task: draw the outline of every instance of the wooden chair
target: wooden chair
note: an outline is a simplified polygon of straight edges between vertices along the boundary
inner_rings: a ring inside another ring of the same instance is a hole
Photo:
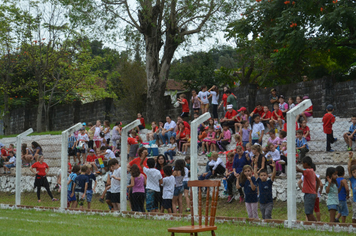
[[[191,226],[186,226],[170,228],[168,230],[171,234],[173,236],[177,233],[190,233],[191,236],[195,235],[196,236],[198,235],[198,232],[202,232],[211,231],[212,236],[216,236],[214,230],[217,230],[217,226],[215,226],[215,221],[216,209],[219,191],[219,187],[221,182],[217,180],[215,181],[209,180],[197,181],[188,181],[188,185],[190,188],[190,194],[191,222]],[[195,225],[194,219],[193,200],[192,187],[198,187],[198,205],[199,225]],[[201,189],[207,187],[206,201],[205,218],[205,223],[206,224],[202,225],[202,194]],[[211,200],[211,204],[209,203],[210,191],[210,187],[213,187],[212,197]],[[210,218],[209,215],[209,207],[210,209]]]

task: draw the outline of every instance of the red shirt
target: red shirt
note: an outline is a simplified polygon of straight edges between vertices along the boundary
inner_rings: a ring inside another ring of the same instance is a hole
[[[71,163],[69,161],[68,163],[68,172],[71,173],[72,167]]]
[[[287,132],[287,123],[284,123],[283,127],[283,131]]]
[[[305,109],[305,112],[309,112],[309,113],[313,114],[312,109],[313,111],[313,106],[309,107],[306,111]]]
[[[180,139],[184,138],[188,135],[190,138],[190,130],[189,129],[185,127],[183,131],[182,131],[180,135]],[[176,138],[178,136],[179,132],[179,130],[177,130],[176,134]]]
[[[134,166],[132,165],[136,164],[140,170],[140,173],[144,175],[145,176],[146,176],[143,171],[143,170],[140,165],[141,159],[142,158],[138,157],[134,159],[130,162],[129,163],[130,166]],[[143,163],[143,166],[147,168],[148,168],[147,163],[147,157]]]
[[[335,121],[335,119],[334,115],[330,113],[326,113],[323,118],[322,120],[323,122],[323,129],[324,133],[329,134],[333,133],[332,132],[332,126]]]
[[[160,170],[159,170],[162,176],[163,179],[165,177],[164,172],[162,167]],[[157,169],[157,168],[156,167],[156,169]]]
[[[270,119],[272,114],[271,113],[270,111],[266,111],[268,112],[263,112],[261,116],[261,119]]]
[[[316,176],[314,170],[310,168],[311,169],[305,169],[303,173],[304,179],[302,192],[305,193],[316,194]]]
[[[1,149],[1,156],[8,156],[8,151],[7,153],[6,149],[2,148],[4,149]]]
[[[228,96],[224,93],[222,97],[223,102],[224,106],[225,108],[227,104],[227,100]],[[232,92],[231,95],[235,96]]]
[[[44,161],[42,164],[39,162],[35,162],[37,163],[34,163],[31,167],[36,169],[38,171],[38,175],[43,176],[47,175],[46,174],[45,170],[48,168],[49,168],[47,164]]]
[[[182,99],[181,102],[183,102],[182,107],[182,112],[189,113],[189,108],[188,101],[186,99]]]
[[[151,131],[156,132],[158,130],[158,126],[157,126]]]
[[[96,162],[94,161],[98,158],[97,157],[96,155],[88,155],[86,161],[89,162]]]
[[[278,118],[277,116],[278,114],[278,116],[280,116],[281,119],[284,120],[283,114],[281,110],[278,110],[277,112],[277,115],[276,115],[275,113],[276,111],[273,111],[272,113],[272,117],[274,120],[278,120]]]
[[[189,129],[190,131],[190,126],[188,122],[184,121],[183,122],[185,127]]]
[[[138,117],[137,119],[141,120],[140,121],[142,126],[145,128],[145,122],[143,117],[141,118],[139,119]]]
[[[308,133],[307,137],[310,138],[310,130],[308,126],[307,125],[304,129],[300,128],[297,130],[302,130],[303,131],[303,135],[305,135],[309,130],[309,135]]]
[[[138,144],[138,142],[137,138],[128,137],[128,143],[129,145]]]
[[[233,171],[233,165],[232,161],[231,164],[228,160],[226,163],[226,168],[229,172]]]
[[[232,110],[232,112],[227,111],[225,115],[225,118],[230,119],[231,119],[238,114],[235,110]]]
[[[264,112],[262,106],[260,111],[259,109],[258,111],[257,106],[253,111],[254,114],[259,114],[261,117],[263,113]]]

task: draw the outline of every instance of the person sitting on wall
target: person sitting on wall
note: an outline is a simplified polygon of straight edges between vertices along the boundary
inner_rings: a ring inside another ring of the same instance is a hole
[[[220,122],[222,126],[226,125],[233,130],[234,130],[234,126],[236,122],[235,117],[238,113],[233,109],[233,105],[229,104],[231,105],[227,105],[227,111],[224,118],[220,119]]]

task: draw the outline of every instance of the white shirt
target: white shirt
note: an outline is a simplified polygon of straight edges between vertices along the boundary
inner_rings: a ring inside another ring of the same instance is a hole
[[[274,152],[270,151],[266,154],[266,157],[269,158],[268,156],[270,155],[273,160],[273,161],[277,161],[280,160],[280,152],[276,149]]]
[[[111,178],[111,193],[120,193],[120,181],[115,179],[112,176]],[[120,179],[121,175],[121,167],[117,168],[119,169],[114,170],[113,174],[111,175],[117,177],[119,177]]]
[[[108,129],[109,131],[109,132],[104,135],[105,140],[106,140],[111,138],[110,129],[110,127],[107,127],[104,129],[105,133]]]
[[[185,177],[184,175],[183,182],[185,181],[189,181],[189,176],[188,178],[189,172],[188,168],[184,167]]]
[[[80,142],[84,142],[83,148],[86,149],[87,149],[87,143],[84,141],[89,141],[89,138],[87,134],[82,135],[81,132],[79,135],[78,133],[78,137],[77,140],[79,141],[78,146]]]
[[[114,153],[111,151],[113,150],[107,149],[105,154],[105,158],[109,159],[108,160],[113,159],[117,158],[116,157]]]
[[[252,129],[252,135],[251,133],[252,139],[259,139],[261,134],[261,131],[265,130],[264,126],[262,122],[258,122],[260,123],[254,123]]]
[[[217,159],[216,161],[212,160],[208,163],[208,165],[213,167],[213,170],[217,170],[215,169],[220,165],[222,165],[225,169],[225,165],[222,161],[221,158],[217,158]]]
[[[200,91],[198,94],[198,96],[201,100],[203,104],[209,104],[208,96],[211,94],[207,91],[203,92],[204,91]]]
[[[212,96],[212,104],[218,105],[218,102],[219,96],[215,91],[211,91],[210,93]]]
[[[162,178],[160,171],[154,168],[149,168],[143,167],[143,172],[146,174],[147,178],[147,182],[146,189],[155,190],[153,191],[160,192],[160,189],[159,182]]]
[[[173,143],[169,143],[167,146],[169,150],[170,149],[174,147],[174,150],[172,151],[176,151],[177,145],[177,143],[171,144]]]
[[[162,182],[163,190],[163,194],[162,199],[173,199],[173,196],[175,184],[175,178],[172,174],[171,176],[163,178],[163,184]]]
[[[10,163],[16,166],[16,157],[14,156],[10,158],[9,161]]]
[[[176,126],[176,124],[172,119],[170,123],[166,122],[164,126],[164,129],[167,130],[172,129],[173,127],[172,133]]]

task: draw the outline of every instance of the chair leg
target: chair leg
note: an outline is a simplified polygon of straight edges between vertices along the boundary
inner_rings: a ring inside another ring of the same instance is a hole
[[[214,231],[211,231],[211,235],[213,236],[217,236],[216,235]]]
[[[175,235],[173,231],[171,234],[171,236],[174,236]]]
[[[198,236],[198,233],[194,233],[195,236]]]

